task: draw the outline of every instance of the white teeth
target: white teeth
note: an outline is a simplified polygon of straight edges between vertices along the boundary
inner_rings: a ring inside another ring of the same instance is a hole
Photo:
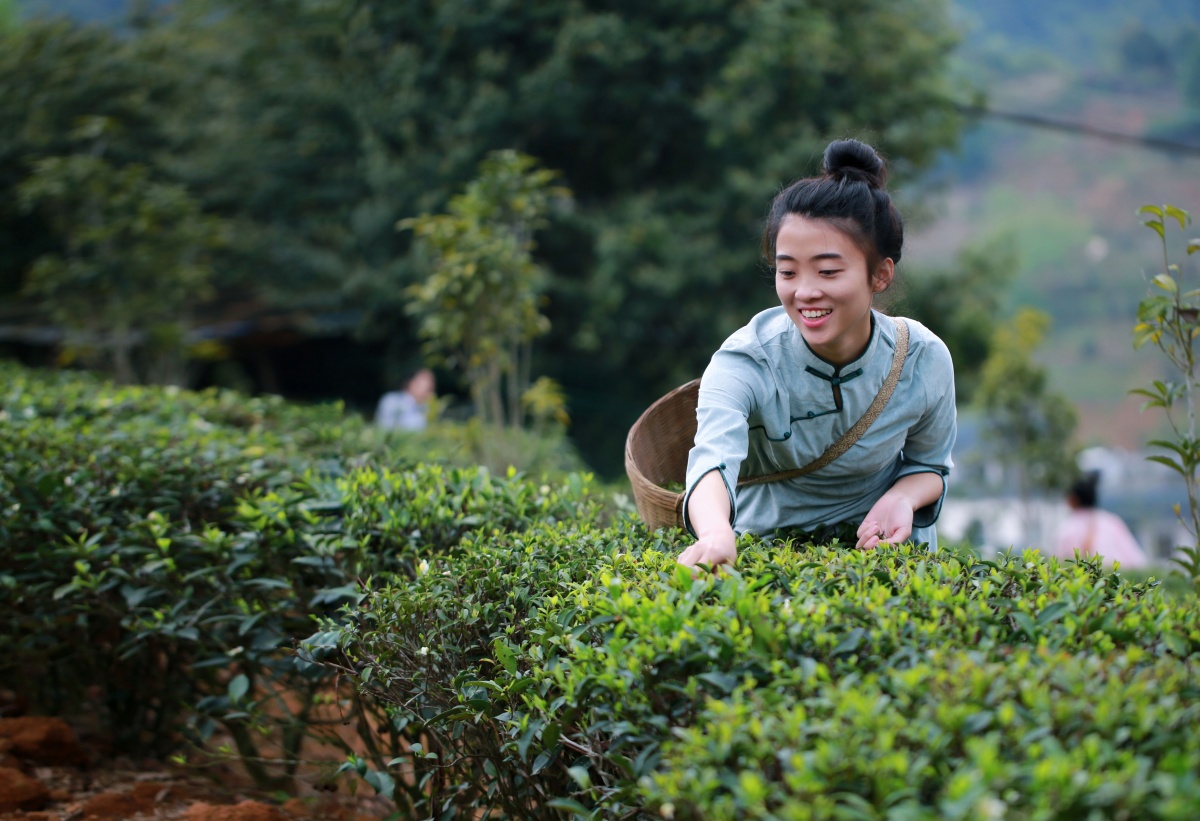
[[[831,310],[828,309],[824,310],[802,310],[801,315],[805,318],[814,319],[822,317],[831,313]]]

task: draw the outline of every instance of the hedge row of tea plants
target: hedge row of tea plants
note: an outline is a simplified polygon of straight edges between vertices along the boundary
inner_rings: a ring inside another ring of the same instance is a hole
[[[416,464],[408,458],[422,439],[382,435],[336,406],[302,407],[274,398],[251,399],[228,392],[118,387],[77,374],[40,372],[0,363],[0,680],[40,712],[86,717],[121,751],[163,753],[218,737],[241,758],[262,787],[285,788],[311,736],[342,744],[334,729],[351,718],[373,746],[376,718],[351,687],[335,688],[335,672],[297,659],[293,645],[313,632],[316,616],[332,617],[359,600],[365,580],[415,576],[418,561],[450,549],[475,528],[496,534],[555,519],[590,520],[597,513],[587,475],[560,474],[545,483],[479,468]]]
[[[532,480],[515,473],[416,463],[421,444],[383,437],[337,407],[308,408],[230,394],[114,387],[82,377],[0,367],[0,677],[42,711],[90,714],[118,747],[143,753],[226,739],[261,785],[285,789],[310,737],[343,743],[336,729],[349,722],[360,738],[345,766],[394,799],[402,818],[1155,819],[1200,818],[1200,607],[1194,597],[1165,598],[1154,582],[1104,571],[1097,563],[1047,561],[1034,552],[983,560],[965,551],[896,546],[863,553],[845,547],[743,539],[737,572],[696,578],[675,564],[681,533],[650,533],[633,517],[606,521],[586,474]]]
[[[418,573],[369,592],[352,621],[328,625],[306,643],[307,651],[357,677],[359,688],[390,704],[391,727],[403,741],[378,758],[355,763],[374,785],[393,793],[404,817],[774,819],[1195,819],[1200,815],[1200,613],[1195,598],[1166,599],[1152,582],[1128,580],[1093,563],[1048,561],[1035,551],[983,560],[969,552],[899,545],[864,553],[846,547],[743,539],[737,571],[718,578],[694,576],[676,565],[679,533],[650,533],[632,521],[601,528],[567,521],[504,534],[473,533],[453,549],[421,558]]]

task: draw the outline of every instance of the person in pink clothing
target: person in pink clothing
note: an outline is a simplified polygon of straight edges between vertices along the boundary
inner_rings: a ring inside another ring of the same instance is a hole
[[[1072,511],[1059,528],[1054,554],[1060,558],[1074,558],[1076,554],[1083,556],[1101,555],[1105,564],[1119,563],[1123,569],[1143,568],[1149,564],[1149,559],[1124,521],[1113,513],[1096,507],[1096,492],[1099,475],[1092,473],[1074,483],[1068,491],[1067,502]]]

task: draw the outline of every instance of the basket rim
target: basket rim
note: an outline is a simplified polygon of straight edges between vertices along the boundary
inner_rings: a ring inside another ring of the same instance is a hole
[[[683,393],[698,390],[700,379],[695,378],[675,388],[657,399],[641,413],[629,430],[626,438],[624,458],[627,473],[639,512],[651,527],[663,525],[654,523],[660,520],[665,523],[683,527],[682,505],[685,493],[668,490],[653,482],[642,472],[634,455],[634,444],[641,431],[644,422]]]

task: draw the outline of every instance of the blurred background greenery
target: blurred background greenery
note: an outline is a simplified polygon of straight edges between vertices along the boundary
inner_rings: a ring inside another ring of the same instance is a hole
[[[1200,207],[1200,9],[1192,0],[996,0],[801,0],[513,3],[509,0],[0,0],[0,353],[32,364],[85,365],[130,381],[224,386],[306,400],[339,399],[369,415],[379,395],[423,360],[437,367],[448,416],[470,414],[470,359],[501,348],[518,377],[504,391],[538,383],[564,404],[538,417],[563,423],[584,460],[606,478],[621,476],[624,434],[650,401],[700,373],[721,339],[775,299],[756,246],[760,222],[772,193],[795,176],[813,173],[828,140],[849,135],[870,141],[889,157],[911,235],[895,309],[926,322],[948,341],[956,357],[961,408],[1004,411],[1005,399],[976,391],[1002,326],[1030,306],[1047,315],[1024,363],[1045,373],[1031,390],[1067,400],[1077,412],[1078,432],[1070,442],[1032,443],[1031,453],[1090,444],[1137,447],[1162,424],[1126,394],[1163,370],[1150,352],[1133,353],[1129,331],[1158,250],[1133,213],[1145,201]],[[510,196],[501,209],[453,210],[453,197],[489,197],[481,163],[501,149],[520,152],[559,187],[535,215]],[[477,256],[451,261],[398,222],[456,213]],[[449,266],[485,280],[496,236],[508,237],[492,297],[434,281]],[[519,309],[520,339],[461,341],[473,326],[501,328]],[[458,313],[457,343],[437,316]],[[1057,470],[1036,468],[1047,487]]]

